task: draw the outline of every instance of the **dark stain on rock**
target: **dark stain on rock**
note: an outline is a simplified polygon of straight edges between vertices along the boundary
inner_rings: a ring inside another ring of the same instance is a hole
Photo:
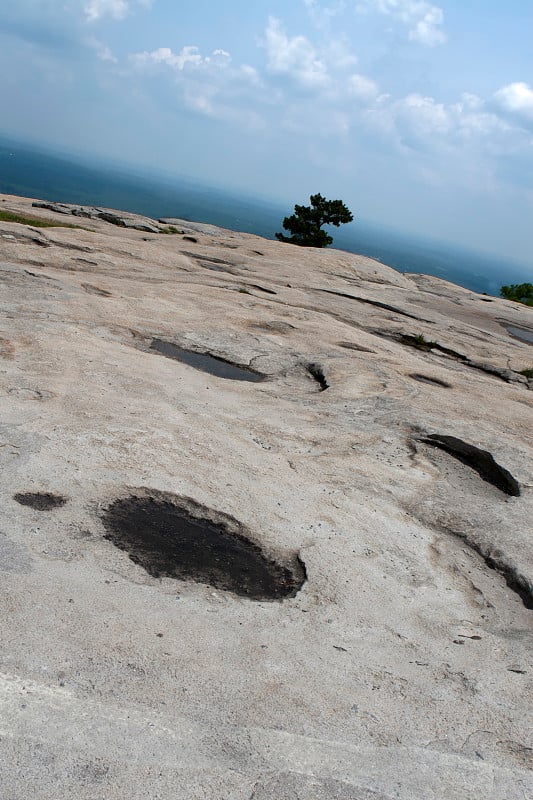
[[[352,342],[341,341],[336,344],[343,349],[346,349],[363,352],[371,353],[375,353],[375,351],[368,348]]]
[[[9,360],[13,360],[15,355],[15,348],[11,341],[3,337],[0,337],[0,358],[8,359]]]
[[[412,373],[408,376],[417,381],[434,385],[445,388],[449,388],[452,386],[450,384],[438,378],[417,373]]]
[[[405,334],[397,332],[378,330],[373,330],[374,334],[383,338],[399,342],[404,345],[412,347],[420,351],[428,353],[441,353],[471,368],[498,378],[508,383],[522,384],[528,389],[528,379],[523,375],[513,370],[496,366],[488,363],[476,361],[461,353],[450,348],[441,345],[434,341],[427,341],[423,335],[416,336],[409,334]]]
[[[150,349],[163,355],[186,364],[192,367],[220,378],[252,382],[258,382],[264,379],[264,376],[246,367],[236,365],[224,359],[209,354],[186,350],[171,342],[159,339],[153,339],[151,344]]]
[[[120,227],[126,227],[126,223],[122,218],[115,214],[108,212],[100,212],[96,214],[97,218],[102,220],[110,224]]]
[[[292,555],[280,563],[265,554],[259,545],[251,540],[245,527],[234,518],[201,505],[189,498],[177,496],[167,493],[145,490],[113,502],[104,513],[103,522],[107,532],[105,537],[120,549],[128,553],[130,559],[156,578],[168,577],[180,580],[190,580],[254,600],[280,600],[295,596],[306,580],[305,567],[296,554]]]
[[[247,284],[252,288],[254,288],[262,292],[267,293],[271,295],[275,295],[278,293],[277,292],[271,289],[262,286],[258,284]]]
[[[434,341],[425,340],[423,336],[421,335],[416,336],[408,334],[400,334],[399,341],[403,344],[425,352],[437,351],[463,362],[468,361],[467,357],[459,352],[441,345]]]
[[[327,380],[322,366],[316,362],[312,362],[306,364],[307,371],[311,376],[319,385],[319,391],[323,391],[327,390],[330,386]]]
[[[273,320],[259,323],[255,322],[249,323],[249,327],[268,332],[283,334],[288,334],[290,331],[295,330],[295,326],[291,325],[291,324],[281,320]]]
[[[237,265],[228,261],[217,257],[199,254],[184,250],[180,252],[186,256],[195,260],[197,264],[203,268],[209,269],[213,271],[226,272],[231,272],[235,269]],[[185,240],[188,237],[184,237]]]
[[[99,296],[106,297],[110,297],[112,296],[110,292],[88,283],[82,283],[81,286],[87,293]]]
[[[504,579],[508,587],[519,596],[524,606],[529,610],[533,610],[533,593],[530,585],[525,577],[521,575],[513,568],[506,564],[502,564],[501,560],[495,555],[490,554],[488,555],[481,555],[489,568],[499,573]]]
[[[395,306],[378,301],[365,298],[340,291],[324,289],[317,290],[318,291],[340,297],[357,301],[357,302],[373,306],[402,316],[424,322],[433,323],[429,320],[424,320],[417,316],[403,310]]]
[[[22,493],[16,493],[13,497],[15,501],[22,505],[31,507],[36,510],[43,511],[50,510],[66,505],[67,499],[65,496],[46,492],[24,492]]]
[[[519,484],[509,471],[497,463],[490,452],[481,449],[453,436],[434,434],[419,439],[424,443],[443,450],[476,471],[483,480],[491,484],[510,496],[520,496],[521,492]]]

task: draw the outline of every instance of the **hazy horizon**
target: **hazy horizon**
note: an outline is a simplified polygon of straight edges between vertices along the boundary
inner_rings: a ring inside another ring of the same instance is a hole
[[[50,200],[104,206],[131,211],[153,217],[180,217],[273,238],[276,231],[281,230],[283,217],[292,211],[292,207],[263,198],[235,192],[227,188],[210,186],[196,180],[128,166],[123,162],[81,157],[33,146],[27,141],[22,143],[0,136],[0,191]],[[502,283],[524,282],[529,279],[529,268],[494,255],[466,249],[451,243],[396,230],[359,217],[349,225],[331,229],[334,239],[333,246],[339,249],[372,257],[402,272],[419,272],[432,274],[479,292],[497,294]]]
[[[0,129],[0,145],[6,146],[10,144],[50,156],[81,167],[93,167],[99,170],[105,167],[126,180],[137,179],[172,189],[176,187],[177,182],[193,190],[214,192],[229,196],[246,204],[247,201],[276,214],[276,230],[281,228],[282,217],[293,212],[294,203],[308,204],[310,196],[299,196],[290,201],[266,195],[256,194],[251,190],[241,191],[231,186],[218,185],[186,173],[171,173],[163,169],[130,162],[116,157],[110,158],[94,153],[43,145],[37,141],[32,141],[30,137],[17,139],[6,135]],[[417,240],[421,245],[432,245],[448,248],[497,261],[502,256],[477,245],[468,246],[438,237],[380,222],[354,211],[354,222],[337,229],[332,228],[332,232],[336,240],[357,237],[357,227],[362,225],[367,229],[373,229],[381,233],[385,232],[407,241]],[[531,268],[533,279],[533,268],[528,262],[506,257],[506,261],[516,268],[528,270]]]

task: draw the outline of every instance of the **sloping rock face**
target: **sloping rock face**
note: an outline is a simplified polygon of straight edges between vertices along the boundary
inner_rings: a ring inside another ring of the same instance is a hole
[[[304,249],[198,224],[140,219],[115,211],[32,207],[32,201],[3,195],[0,208],[62,222],[73,209],[83,230],[0,223],[2,314],[0,336],[0,447],[3,517],[0,533],[0,586],[2,594],[0,778],[3,796],[11,800],[122,799],[322,800],[523,800],[531,795],[531,676],[533,424],[531,383],[522,372],[533,367],[533,346],[509,335],[506,326],[533,331],[533,310],[422,275],[402,275],[379,263],[344,252]]]

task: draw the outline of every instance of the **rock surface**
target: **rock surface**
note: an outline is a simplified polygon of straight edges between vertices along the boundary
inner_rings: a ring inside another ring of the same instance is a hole
[[[122,799],[341,800],[523,800],[533,795],[531,730],[533,558],[531,548],[533,508],[533,393],[523,371],[533,367],[533,346],[510,335],[505,325],[533,331],[533,310],[501,299],[484,297],[428,275],[403,275],[373,260],[341,251],[304,249],[204,225],[169,219],[159,222],[114,211],[47,204],[1,194],[1,208],[61,222],[73,212],[85,229],[37,228],[0,221],[2,316],[0,335],[0,451],[4,513],[0,535],[0,582],[3,610],[0,664],[0,784],[8,800]],[[213,574],[213,583],[151,574],[141,565],[148,551],[172,539],[177,507],[189,509],[191,529],[215,543],[200,575]],[[216,544],[220,532],[290,583],[299,570],[301,588],[280,599],[260,600],[217,587],[226,565]],[[155,340],[249,369],[263,380],[232,380],[172,358],[151,346]],[[106,533],[110,510],[128,506],[150,509],[139,522],[139,552],[128,555]],[[177,233],[161,235],[163,225],[175,226]]]

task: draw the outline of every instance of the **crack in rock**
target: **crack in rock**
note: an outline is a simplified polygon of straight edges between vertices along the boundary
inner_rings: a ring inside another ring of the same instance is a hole
[[[460,439],[452,436],[436,434],[431,434],[419,439],[423,443],[443,450],[476,471],[483,480],[491,484],[510,496],[521,496],[520,485],[510,472],[496,462],[490,452],[483,450]]]

